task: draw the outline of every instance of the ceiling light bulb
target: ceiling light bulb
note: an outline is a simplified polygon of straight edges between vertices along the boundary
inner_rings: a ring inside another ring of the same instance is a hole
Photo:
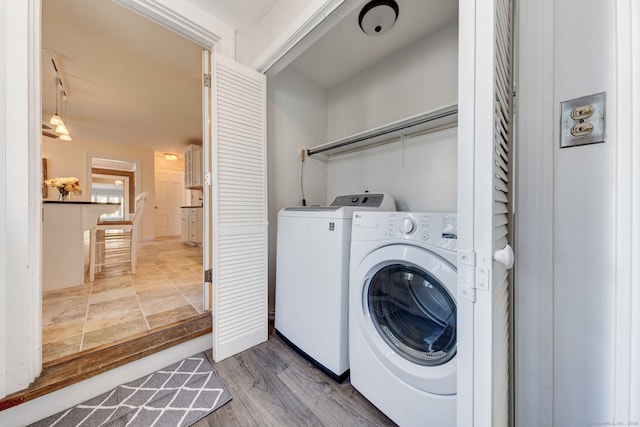
[[[56,127],[55,132],[61,135],[69,135],[69,131],[68,130],[64,124],[61,124]]]
[[[123,180],[117,179],[114,181],[114,184],[117,186],[119,186],[123,184]]]
[[[56,112],[51,118],[49,124],[53,126],[65,125],[64,124],[62,119]]]
[[[72,141],[72,138],[67,134],[61,134],[59,137],[60,140],[67,141]]]
[[[166,153],[165,152],[164,157],[166,160],[175,161],[179,158],[178,157],[176,154],[170,153]]]

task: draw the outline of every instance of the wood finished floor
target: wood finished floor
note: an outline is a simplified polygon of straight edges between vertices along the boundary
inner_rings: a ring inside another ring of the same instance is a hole
[[[44,292],[42,302],[42,327],[43,359],[45,363],[156,329],[163,326],[199,315],[202,311],[202,248],[189,246],[177,238],[165,238],[139,244],[137,274],[133,275],[123,266],[105,267],[92,283],[88,281],[82,286]]]
[[[272,333],[268,341],[228,359],[212,364],[233,398],[230,402],[193,425],[195,427],[222,426],[228,427],[271,426],[392,426],[396,425],[352,387],[347,379],[340,385],[320,371],[286,344],[276,335]],[[211,361],[211,351],[206,353]]]

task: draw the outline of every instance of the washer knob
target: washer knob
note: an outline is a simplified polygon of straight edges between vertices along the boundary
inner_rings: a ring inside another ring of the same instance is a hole
[[[399,228],[402,233],[406,235],[412,234],[416,229],[416,223],[414,219],[409,217],[405,217],[400,221],[400,225]]]

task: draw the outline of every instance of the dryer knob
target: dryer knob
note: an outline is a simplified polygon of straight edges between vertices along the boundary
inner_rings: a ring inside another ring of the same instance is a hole
[[[414,219],[409,217],[404,217],[400,222],[400,227],[399,227],[401,232],[406,235],[409,235],[416,231],[416,223]]]

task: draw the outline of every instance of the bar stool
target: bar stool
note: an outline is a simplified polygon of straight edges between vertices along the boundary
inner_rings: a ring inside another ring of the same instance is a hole
[[[96,227],[90,230],[90,254],[89,281],[94,281],[96,271],[100,272],[103,266],[122,264],[129,264],[131,269],[131,273],[135,275],[137,260],[136,256],[137,244],[142,214],[144,209],[145,202],[148,197],[148,192],[143,192],[136,197],[135,202],[135,211],[131,220],[121,221],[98,221]]]

